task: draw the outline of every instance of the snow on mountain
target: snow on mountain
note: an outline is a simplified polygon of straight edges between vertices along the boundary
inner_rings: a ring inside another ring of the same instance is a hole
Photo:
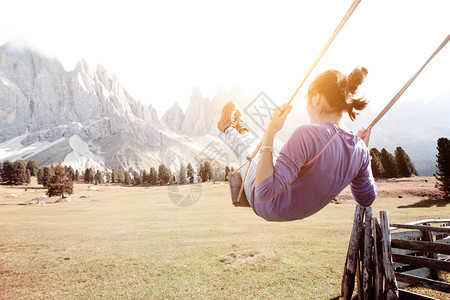
[[[92,69],[85,60],[80,60],[72,71],[66,71],[59,61],[41,55],[29,49],[19,48],[6,43],[0,49],[0,160],[35,159],[41,165],[56,164],[60,158],[65,164],[81,170],[91,166],[95,169],[145,170],[163,163],[176,172],[182,164],[190,162],[196,166],[206,159],[217,161],[220,167],[226,164],[237,166],[237,159],[217,127],[223,105],[228,101],[234,101],[241,110],[245,124],[256,136],[256,144],[260,139],[270,118],[268,111],[282,103],[276,103],[263,93],[248,93],[237,87],[226,90],[220,87],[213,98],[204,97],[199,87],[193,89],[185,114],[176,102],[159,120],[155,109],[131,97],[114,75],[101,66]],[[448,137],[450,133],[450,93],[428,102],[399,102],[377,125],[372,134],[371,147],[386,148],[392,152],[401,145],[411,157],[421,175],[431,175],[435,169],[436,142],[438,137]],[[275,148],[279,150],[295,128],[308,122],[306,111],[298,103],[275,140]],[[347,124],[354,131],[371,123],[376,114],[368,109],[362,113],[357,122]]]
[[[80,60],[72,71],[66,71],[57,60],[43,56],[29,49],[18,48],[11,44],[5,44],[0,49],[0,160],[35,159],[41,165],[56,164],[59,159],[77,169],[92,167],[98,169],[147,170],[151,167],[158,167],[161,162],[172,167],[173,171],[182,163],[192,162],[199,165],[198,151],[182,142],[186,139],[181,133],[184,119],[182,110],[174,106],[172,112],[167,112],[160,123],[155,109],[132,98],[117,80],[116,76],[101,66],[90,68],[86,61]],[[184,133],[192,134],[197,128],[192,127]],[[203,148],[210,142],[204,139],[199,144],[204,143]],[[228,148],[222,141],[219,147]]]

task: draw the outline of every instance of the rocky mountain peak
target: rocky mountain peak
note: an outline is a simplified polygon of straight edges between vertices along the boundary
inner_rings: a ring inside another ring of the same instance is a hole
[[[171,107],[162,117],[160,121],[170,129],[173,131],[178,132],[181,130],[185,115],[182,109],[176,101]]]

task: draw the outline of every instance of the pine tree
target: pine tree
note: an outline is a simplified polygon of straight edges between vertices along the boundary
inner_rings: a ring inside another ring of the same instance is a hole
[[[68,166],[68,168],[66,165],[65,170],[66,172],[68,177],[73,181],[74,181],[75,177],[75,172],[72,166]]]
[[[141,174],[142,182],[143,183],[145,183],[143,184],[149,183],[149,180],[148,176],[149,176],[146,170],[143,170]]]
[[[189,161],[187,168],[187,177],[189,181],[190,184],[194,183],[194,170],[190,162]]]
[[[21,160],[18,160],[14,162],[14,170],[12,176],[12,180],[13,184],[18,185],[19,185],[23,184],[27,182],[26,171],[26,164],[25,162]]]
[[[230,171],[230,169],[227,165],[225,168],[225,176],[224,180],[227,181],[229,180],[228,175]]]
[[[123,172],[124,178],[123,184],[124,183],[126,185],[127,185],[131,184],[132,180],[130,174],[126,171]]]
[[[74,176],[74,180],[77,182],[79,182],[80,178],[80,174],[78,170],[78,168],[75,172]]]
[[[384,148],[383,148],[381,152],[381,160],[384,170],[384,178],[392,178],[397,177],[397,167],[396,162],[394,156],[390,153]]]
[[[37,176],[37,175],[39,168],[39,167],[36,161],[34,160],[28,160],[26,168],[29,170],[30,170],[30,176]]]
[[[207,181],[205,179],[206,176],[204,171],[204,167],[202,163],[198,166],[197,171],[197,182],[203,182]]]
[[[48,185],[48,189],[47,194],[49,197],[58,196],[65,197],[65,193],[69,195],[73,193],[73,182],[68,176],[66,172],[64,167],[62,165],[60,160],[58,165],[55,167],[54,172],[55,174],[51,180]]]
[[[164,184],[168,183],[171,177],[171,175],[170,171],[164,164],[160,164],[159,168],[158,169],[159,178],[160,184]]]
[[[96,185],[99,184],[103,184],[104,182],[103,175],[101,171],[99,170],[98,169],[94,176],[94,180]]]
[[[156,185],[158,180],[158,175],[156,169],[153,167],[151,167],[149,175],[149,184],[154,185]]]
[[[375,148],[373,148],[370,150],[371,160],[371,167],[374,178],[384,178],[384,170],[383,165],[381,159],[381,155],[379,151]]]
[[[43,184],[43,179],[44,173],[43,168],[39,168],[37,175],[37,180],[38,184]]]
[[[93,169],[94,168],[89,168],[89,183],[94,183],[95,177],[95,173]]]
[[[138,185],[141,184],[141,176],[139,172],[135,171],[134,170],[133,175],[134,185]]]
[[[126,172],[117,171],[117,183],[124,183],[125,178],[124,173]]]
[[[51,167],[49,169],[49,177],[50,179],[54,177],[52,176],[55,176],[55,168],[52,164]]]
[[[176,176],[175,175],[171,175],[171,178],[169,182],[169,185],[173,185],[177,184]]]
[[[443,192],[445,198],[450,198],[450,144],[450,140],[446,138],[439,138],[437,142],[437,147],[438,151],[437,158],[437,171],[434,175],[437,180],[436,186],[439,190]]]
[[[13,179],[14,167],[14,163],[8,160],[7,160],[3,162],[2,170],[1,174],[2,182],[4,182],[7,184],[14,184],[12,180]]]
[[[48,167],[44,167],[43,170],[43,174],[41,182],[44,187],[48,187],[49,184],[54,174],[52,173],[54,173],[52,169]]]
[[[30,184],[31,182],[31,173],[29,169],[26,169],[26,184]]]
[[[207,160],[204,164],[204,177],[206,180],[204,181],[212,181],[214,180],[214,176],[212,168],[209,162]]]
[[[182,184],[186,184],[187,182],[186,169],[184,165],[185,164],[181,164],[180,169],[180,173],[179,177],[180,177],[179,183]]]
[[[91,170],[90,168],[86,168],[84,175],[84,182],[86,183],[90,183],[91,174]]]
[[[410,177],[413,175],[418,175],[418,173],[415,168],[415,167],[407,153],[400,147],[397,147],[395,151],[395,158],[397,166],[398,172],[398,176],[401,177]]]

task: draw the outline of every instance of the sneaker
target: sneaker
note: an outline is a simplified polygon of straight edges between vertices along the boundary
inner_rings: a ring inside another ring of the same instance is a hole
[[[236,128],[235,121],[234,113],[236,109],[236,108],[235,104],[231,101],[227,103],[226,103],[222,110],[221,117],[219,121],[217,126],[220,131],[224,133],[225,133],[226,129],[230,127],[232,127]]]
[[[242,115],[239,109],[236,109],[235,114],[234,112],[235,122],[236,128],[240,134],[245,134],[243,133],[249,132],[248,128],[245,127],[242,120]]]

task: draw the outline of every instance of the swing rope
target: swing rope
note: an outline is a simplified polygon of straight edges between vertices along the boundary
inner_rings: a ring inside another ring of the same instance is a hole
[[[428,64],[444,47],[448,43],[450,39],[450,34],[449,34],[428,59],[422,66],[411,78],[394,97],[377,116],[371,123],[368,127],[375,126],[381,119],[390,109],[418,76],[421,72]],[[251,162],[251,160],[256,154],[258,149],[252,154],[251,158],[249,157],[247,162]],[[244,178],[243,182],[245,182],[245,177],[247,176],[248,168]],[[240,192],[237,202],[239,201],[241,194]],[[241,192],[242,190],[243,184],[241,187]],[[259,146],[261,146],[261,142]]]
[[[446,38],[439,46],[429,58],[425,63],[412,77],[402,88],[386,106],[377,116],[368,127],[373,126],[378,123],[378,122],[389,110],[395,103],[411,84],[417,77],[425,67],[440,51],[447,43],[450,39],[450,33]]]
[[[328,49],[338,34],[344,26],[359,4],[362,0],[355,0],[352,4],[348,10],[346,14],[336,28],[331,36],[328,40],[316,59],[315,60],[303,79],[299,85],[290,99],[286,107],[286,109],[296,96],[301,88],[304,84],[325,53]],[[256,155],[260,149],[262,145],[262,140],[251,155],[247,157],[247,161],[233,172],[232,175],[233,176],[242,168],[246,165],[249,164],[244,177],[242,183],[238,197],[236,202],[240,202],[240,199],[243,192],[243,187],[251,164],[253,159]]]

